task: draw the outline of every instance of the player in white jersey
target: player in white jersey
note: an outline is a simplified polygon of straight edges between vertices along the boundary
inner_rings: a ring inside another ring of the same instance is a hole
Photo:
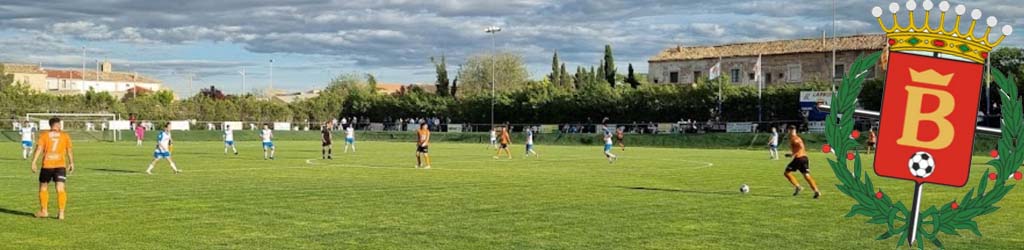
[[[227,154],[229,147],[234,153],[234,155],[238,155],[238,151],[235,146],[233,132],[232,128],[228,125],[224,125],[224,130],[223,137],[225,146],[224,150],[224,154]]]
[[[274,160],[275,158],[276,147],[274,145],[272,141],[273,137],[273,132],[269,128],[267,124],[263,125],[263,129],[260,133],[260,137],[262,141],[264,153],[264,159],[267,160],[267,159]],[[269,158],[267,157],[269,152]]]
[[[354,125],[351,125],[346,128],[345,133],[346,134],[345,141],[345,147],[344,152],[347,153],[348,149],[351,145],[352,151],[352,152],[356,152],[355,142],[355,138]]]
[[[604,145],[604,153],[609,163],[613,163],[617,158],[617,156],[611,153],[613,145],[612,139],[613,133],[604,122],[602,125]],[[604,120],[607,121],[607,118]]]
[[[21,136],[21,141],[23,148],[23,160],[27,160],[30,153],[33,147],[33,139],[34,127],[30,126],[28,122],[24,122],[22,126],[19,129],[19,133]]]
[[[492,129],[490,132],[490,146],[495,149],[499,148],[498,147],[497,136],[497,130],[492,128]]]
[[[534,149],[534,131],[535,129],[528,127],[526,129],[526,157],[528,157],[532,155],[538,157],[539,159],[539,155]]]
[[[154,152],[154,159],[148,167],[146,173],[151,175],[154,167],[157,162],[161,159],[166,159],[169,163],[171,167],[175,174],[182,172],[177,168],[174,162],[171,157],[171,149],[172,141],[170,131],[170,122],[164,125],[164,130],[158,133],[157,140],[156,148]]]
[[[768,142],[769,151],[770,155],[770,159],[774,160],[778,160],[779,159],[778,150],[779,136],[775,127],[771,127],[771,134],[769,139]]]

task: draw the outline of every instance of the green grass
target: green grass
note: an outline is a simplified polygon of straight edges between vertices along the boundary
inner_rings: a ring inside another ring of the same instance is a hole
[[[625,138],[628,144],[636,146],[667,148],[735,149],[762,149],[766,143],[770,134],[764,133],[709,133],[707,134],[627,134]],[[599,146],[603,144],[600,134],[549,134],[536,134],[535,140],[538,144],[553,145],[576,146],[580,145]],[[434,132],[431,141],[450,143],[488,143],[489,133],[444,133]],[[414,142],[417,135],[413,132],[365,132],[361,131],[356,134],[361,141]],[[214,142],[222,140],[222,131],[193,130],[191,131],[174,131],[174,141],[201,141]],[[275,141],[315,141],[320,139],[319,131],[275,131]],[[975,139],[974,153],[979,156],[989,155],[989,151],[995,147],[998,137],[985,134],[978,134]],[[69,132],[75,141],[113,141],[112,132],[95,132],[74,131]],[[823,133],[808,133],[801,135],[809,148],[819,148],[827,141]],[[259,141],[258,131],[243,130],[235,132],[235,139],[239,141]],[[0,131],[0,144],[6,141],[19,142],[20,138],[16,131]],[[521,142],[525,140],[525,133],[512,133],[511,140]],[[122,131],[121,139],[134,140],[134,135],[128,131]],[[157,133],[152,131],[146,133],[147,140],[155,140]],[[343,133],[337,130],[334,137],[339,138],[343,137]],[[783,134],[782,147],[789,147]],[[858,139],[865,144],[867,138],[866,134]]]
[[[492,160],[493,151],[480,144],[435,143],[431,148],[435,170],[415,170],[412,143],[360,142],[358,154],[337,154],[335,161],[320,161],[317,141],[278,141],[279,160],[264,162],[257,142],[241,142],[241,156],[223,156],[220,142],[179,142],[175,144],[175,157],[184,173],[174,176],[163,162],[151,177],[142,174],[151,157],[151,142],[140,148],[128,143],[75,142],[78,170],[70,176],[68,220],[30,218],[29,214],[37,209],[36,178],[20,158],[19,143],[0,142],[0,241],[3,249],[894,249],[896,240],[874,241],[882,231],[881,226],[865,224],[866,218],[843,218],[854,201],[837,192],[836,180],[821,153],[812,154],[812,170],[825,194],[820,201],[811,199],[810,192],[792,198],[792,189],[781,174],[786,161],[769,161],[764,151],[651,148],[629,148],[614,165],[605,162],[598,146],[537,146],[542,158],[522,158],[522,145],[513,145],[515,160]],[[1002,209],[978,220],[984,239],[973,236],[943,236],[948,249],[1019,249],[1024,242],[1019,228],[1024,214],[1024,194],[1014,189],[1000,205]],[[927,186],[924,205],[936,204],[961,197],[967,189]],[[889,194],[909,204],[913,183],[873,178]],[[738,188],[743,182],[752,186],[752,194],[739,195]],[[971,187],[987,166],[975,165]]]

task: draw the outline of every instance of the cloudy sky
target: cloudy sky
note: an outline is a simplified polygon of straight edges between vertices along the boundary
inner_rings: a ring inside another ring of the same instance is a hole
[[[522,54],[529,65],[531,77],[538,78],[549,72],[551,52],[557,49],[569,66],[596,64],[600,59],[604,44],[613,44],[621,70],[630,62],[641,72],[647,72],[646,60],[663,49],[677,44],[692,45],[816,37],[832,28],[832,3],[821,0],[745,0],[731,1],[709,0],[577,0],[555,1],[533,0],[447,0],[425,1],[401,0],[185,0],[163,1],[119,0],[0,0],[0,62],[42,63],[46,68],[81,67],[83,46],[89,67],[93,69],[95,61],[107,59],[115,63],[115,69],[136,71],[159,78],[179,92],[187,91],[184,75],[196,74],[195,86],[215,85],[232,93],[242,91],[239,70],[247,70],[247,89],[264,88],[269,84],[270,59],[274,60],[274,82],[276,88],[299,90],[321,87],[334,75],[345,73],[373,73],[383,82],[404,83],[431,82],[434,76],[429,57],[447,55],[453,72],[466,57],[491,50],[491,38],[482,30],[495,24],[505,29],[496,35],[497,49]],[[891,1],[870,0],[856,1],[847,0],[838,2],[838,35],[880,32],[870,10],[875,4],[886,8]],[[1024,6],[1017,0],[969,1],[968,9],[981,8],[986,16],[997,15],[1001,25],[1010,24],[1024,31]],[[1024,34],[1009,37],[1006,45],[1024,46]],[[898,1],[903,12],[905,1]]]

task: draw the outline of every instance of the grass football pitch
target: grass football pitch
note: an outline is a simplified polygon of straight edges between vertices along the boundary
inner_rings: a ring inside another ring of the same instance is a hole
[[[258,142],[239,142],[240,156],[224,155],[222,144],[215,142],[180,142],[175,145],[174,158],[185,173],[174,175],[163,161],[150,177],[143,173],[152,156],[151,142],[137,148],[133,143],[76,142],[77,171],[69,176],[68,220],[35,219],[30,214],[38,209],[37,176],[29,172],[28,162],[20,159],[20,143],[0,143],[0,248],[7,249],[895,249],[896,240],[876,241],[884,226],[866,224],[866,217],[844,218],[854,202],[834,188],[837,182],[822,153],[811,153],[812,172],[825,194],[816,201],[809,190],[797,197],[781,174],[787,160],[769,161],[765,151],[640,148],[628,148],[613,165],[606,163],[598,146],[537,146],[541,158],[523,158],[523,145],[513,145],[514,160],[493,160],[494,151],[479,144],[433,144],[431,150],[434,170],[414,170],[414,143],[359,142],[358,153],[341,153],[341,145],[335,146],[335,160],[320,160],[319,142],[282,141],[278,144],[278,160],[264,161]],[[1018,187],[999,203],[1001,210],[978,219],[983,239],[961,230],[962,236],[941,236],[948,249],[1019,249],[1024,240],[1020,225],[1024,215],[1024,195]],[[873,177],[877,186],[898,201],[911,202],[913,183]],[[923,207],[959,199],[968,189],[926,186]],[[987,166],[980,165],[988,159],[978,157],[968,187],[974,187]],[[752,192],[743,196],[738,190],[740,184],[750,184]],[[55,195],[51,195],[51,216],[56,214]]]

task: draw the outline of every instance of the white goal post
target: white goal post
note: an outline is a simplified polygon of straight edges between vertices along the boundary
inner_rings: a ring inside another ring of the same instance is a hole
[[[107,113],[29,113],[24,116],[26,120],[36,125],[39,130],[45,130],[49,129],[48,119],[55,117],[61,118],[65,130],[72,131],[100,132],[101,135],[109,131],[113,141],[118,141],[120,136],[118,132],[122,130],[131,130],[130,126],[124,126],[125,121],[121,120],[119,115]],[[68,123],[72,123],[70,127]],[[98,139],[103,140],[103,138]]]

